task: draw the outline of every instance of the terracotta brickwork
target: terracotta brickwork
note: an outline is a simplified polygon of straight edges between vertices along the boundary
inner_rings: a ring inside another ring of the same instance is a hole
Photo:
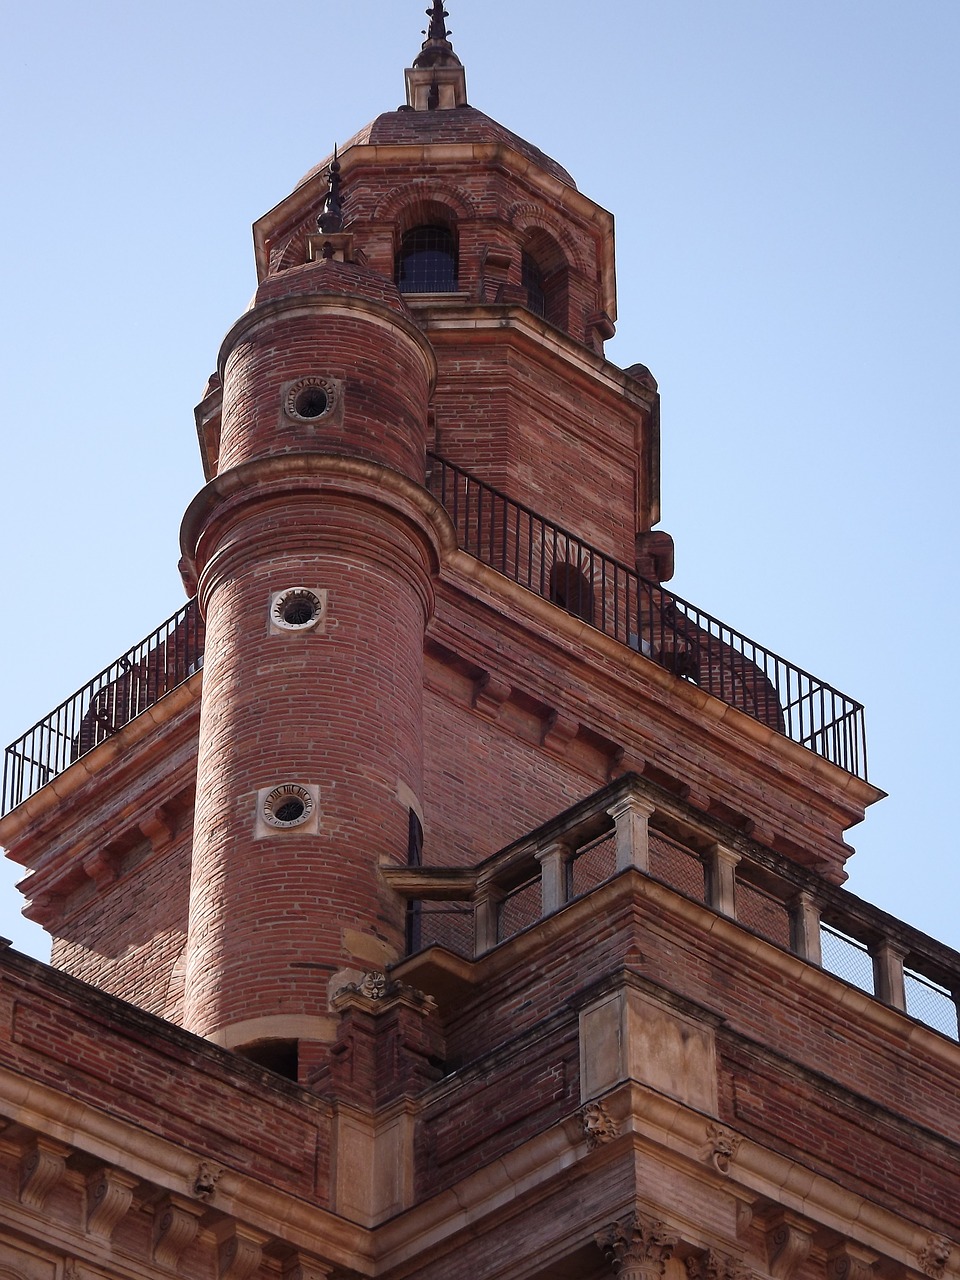
[[[599,597],[572,599],[562,530],[648,576],[655,610],[676,615],[681,606],[658,587],[672,572],[672,540],[660,530],[658,386],[643,365],[619,371],[602,352],[616,319],[612,220],[558,164],[473,107],[437,2],[423,49],[407,73],[408,108],[380,116],[255,225],[258,295],[226,337],[196,416],[206,483],[183,518],[181,571],[206,625],[205,648],[140,715],[103,722],[98,704],[83,706],[73,761],[0,820],[0,840],[28,869],[29,913],[54,934],[53,968],[0,948],[0,1274],[23,1280],[361,1280],[958,1280],[960,1266],[960,1048],[948,1020],[960,990],[960,957],[841,891],[849,830],[881,792],[788,735],[778,689],[724,638],[720,667],[696,667],[707,633],[698,621],[657,641],[637,631],[592,626]],[[488,489],[484,553],[461,506],[485,481],[553,533],[551,547],[497,521]],[[825,928],[851,929],[850,947],[872,976],[863,991],[820,965]],[[937,1005],[929,1025],[909,1015],[908,980]],[[541,576],[506,571],[510,537]],[[726,675],[752,687],[751,700],[727,701]],[[160,690],[167,650],[155,651],[149,676]]]

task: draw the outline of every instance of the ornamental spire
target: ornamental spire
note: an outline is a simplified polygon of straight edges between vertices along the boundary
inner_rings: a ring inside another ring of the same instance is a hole
[[[431,18],[429,32],[424,32],[429,40],[448,41],[448,36],[445,20],[449,15],[443,6],[442,0],[435,0],[432,9],[426,10],[427,16]]]
[[[448,13],[442,0],[433,0],[432,7],[425,11],[430,21],[428,30],[423,32],[425,39],[412,67],[407,70],[407,108],[415,110],[443,110],[467,105],[465,72],[459,58],[453,49],[446,24]]]
[[[324,234],[335,234],[343,231],[343,210],[340,190],[341,186],[340,165],[336,143],[328,175],[328,190],[324,200],[323,208],[317,219],[318,230]]]
[[[460,61],[453,50],[445,20],[449,15],[445,9],[442,0],[434,0],[433,7],[425,11],[430,20],[429,29],[423,32],[426,37],[419,54],[414,63],[416,69],[440,67],[460,66]]]

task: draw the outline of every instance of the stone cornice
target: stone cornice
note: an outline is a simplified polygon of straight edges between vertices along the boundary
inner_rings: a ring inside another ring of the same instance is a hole
[[[508,578],[459,548],[443,558],[442,577],[453,590],[475,598],[497,614],[499,633],[507,621],[521,629],[526,644],[543,642],[542,636],[561,643],[580,661],[593,659],[594,676],[598,681],[631,679],[629,694],[636,696],[637,682],[666,696],[676,710],[703,725],[719,728],[725,749],[759,747],[765,764],[779,788],[789,780],[814,794],[825,792],[833,804],[842,805],[848,815],[847,824],[861,820],[862,808],[884,797],[884,792],[689,682],[680,680],[670,671]],[[520,688],[528,689],[529,676],[518,679]],[[752,752],[752,765],[756,768],[758,753]],[[599,732],[610,732],[599,725],[591,725]]]

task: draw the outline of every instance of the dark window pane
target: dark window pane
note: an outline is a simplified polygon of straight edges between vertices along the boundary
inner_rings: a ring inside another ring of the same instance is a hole
[[[457,288],[457,254],[453,235],[448,229],[438,226],[426,226],[412,229],[404,235],[396,261],[396,283],[402,293],[454,292]]]

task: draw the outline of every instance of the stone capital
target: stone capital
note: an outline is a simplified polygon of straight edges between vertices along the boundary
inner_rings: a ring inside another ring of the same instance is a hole
[[[656,1280],[663,1276],[666,1264],[678,1242],[678,1238],[669,1231],[662,1222],[637,1213],[608,1227],[596,1237],[597,1243],[613,1266],[619,1280]]]

